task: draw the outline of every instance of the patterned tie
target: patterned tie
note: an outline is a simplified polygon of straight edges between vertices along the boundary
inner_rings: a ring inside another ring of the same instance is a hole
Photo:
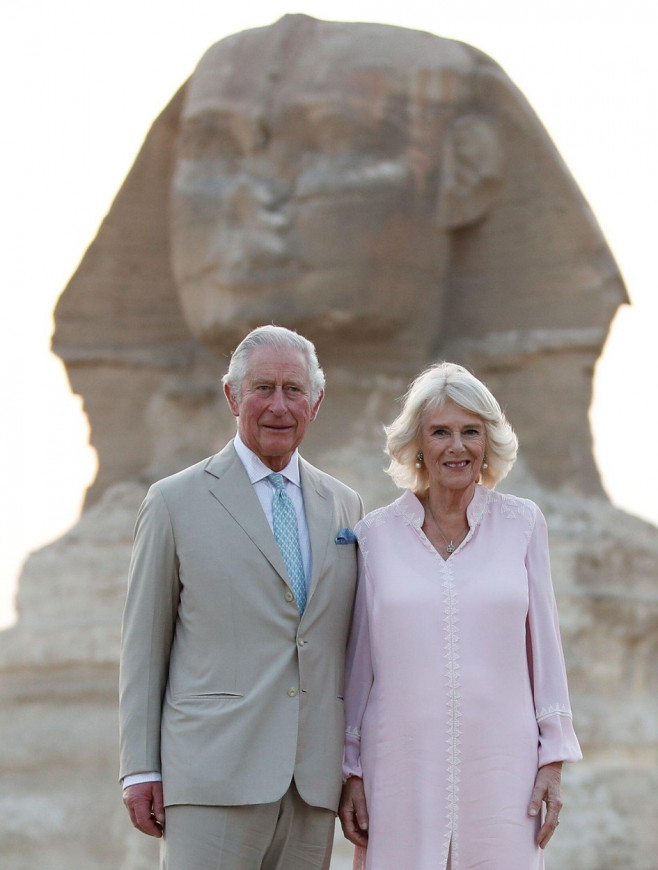
[[[297,601],[300,617],[303,613],[306,605],[306,585],[301,551],[299,541],[297,520],[294,506],[286,491],[284,479],[280,473],[272,473],[267,477],[275,489],[272,505],[273,525],[273,532],[287,568],[293,592]]]

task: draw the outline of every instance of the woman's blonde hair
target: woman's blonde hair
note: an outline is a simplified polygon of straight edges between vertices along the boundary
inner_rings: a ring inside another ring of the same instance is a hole
[[[391,460],[387,472],[399,487],[409,489],[417,494],[425,494],[430,484],[425,464],[416,469],[417,454],[419,450],[421,429],[425,415],[441,406],[446,400],[450,400],[463,409],[479,416],[484,422],[486,437],[486,460],[489,467],[481,471],[480,482],[491,490],[509,471],[517,458],[518,440],[499,404],[488,388],[464,367],[450,362],[442,362],[429,367],[412,382],[405,396],[402,410],[395,420],[385,428],[387,438],[385,450]]]

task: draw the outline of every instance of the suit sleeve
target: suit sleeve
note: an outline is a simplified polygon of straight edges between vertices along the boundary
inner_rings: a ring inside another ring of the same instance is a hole
[[[536,515],[526,556],[526,567],[529,584],[528,642],[528,656],[539,734],[539,767],[554,761],[578,761],[583,757],[573,727],[565,664],[561,642],[557,608],[552,583],[549,557],[548,536],[545,518],[539,509],[535,506]]]
[[[123,618],[120,667],[120,701],[119,705],[121,749],[120,777],[143,772],[160,771],[160,735],[162,703],[167,682],[169,662],[180,593],[175,539],[168,509],[164,498],[156,483],[149,491],[141,507],[137,518],[126,601]]]

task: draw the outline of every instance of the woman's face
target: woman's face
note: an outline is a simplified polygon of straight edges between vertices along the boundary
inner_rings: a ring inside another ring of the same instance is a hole
[[[447,400],[436,409],[426,413],[422,423],[419,449],[423,452],[425,466],[429,476],[430,491],[438,489],[455,490],[465,490],[475,484],[479,479],[486,450],[486,435],[485,424],[481,417],[462,408],[451,400]]]

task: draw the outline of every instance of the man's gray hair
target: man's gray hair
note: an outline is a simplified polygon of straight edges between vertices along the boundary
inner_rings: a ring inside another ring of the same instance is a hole
[[[265,325],[254,329],[244,338],[232,353],[228,371],[221,380],[224,386],[228,385],[235,400],[240,401],[243,382],[247,374],[250,355],[256,350],[263,347],[271,347],[281,350],[295,350],[303,353],[307,361],[307,367],[311,388],[311,406],[315,405],[325,385],[325,375],[319,364],[315,348],[312,342],[299,334],[284,327],[272,325]]]

